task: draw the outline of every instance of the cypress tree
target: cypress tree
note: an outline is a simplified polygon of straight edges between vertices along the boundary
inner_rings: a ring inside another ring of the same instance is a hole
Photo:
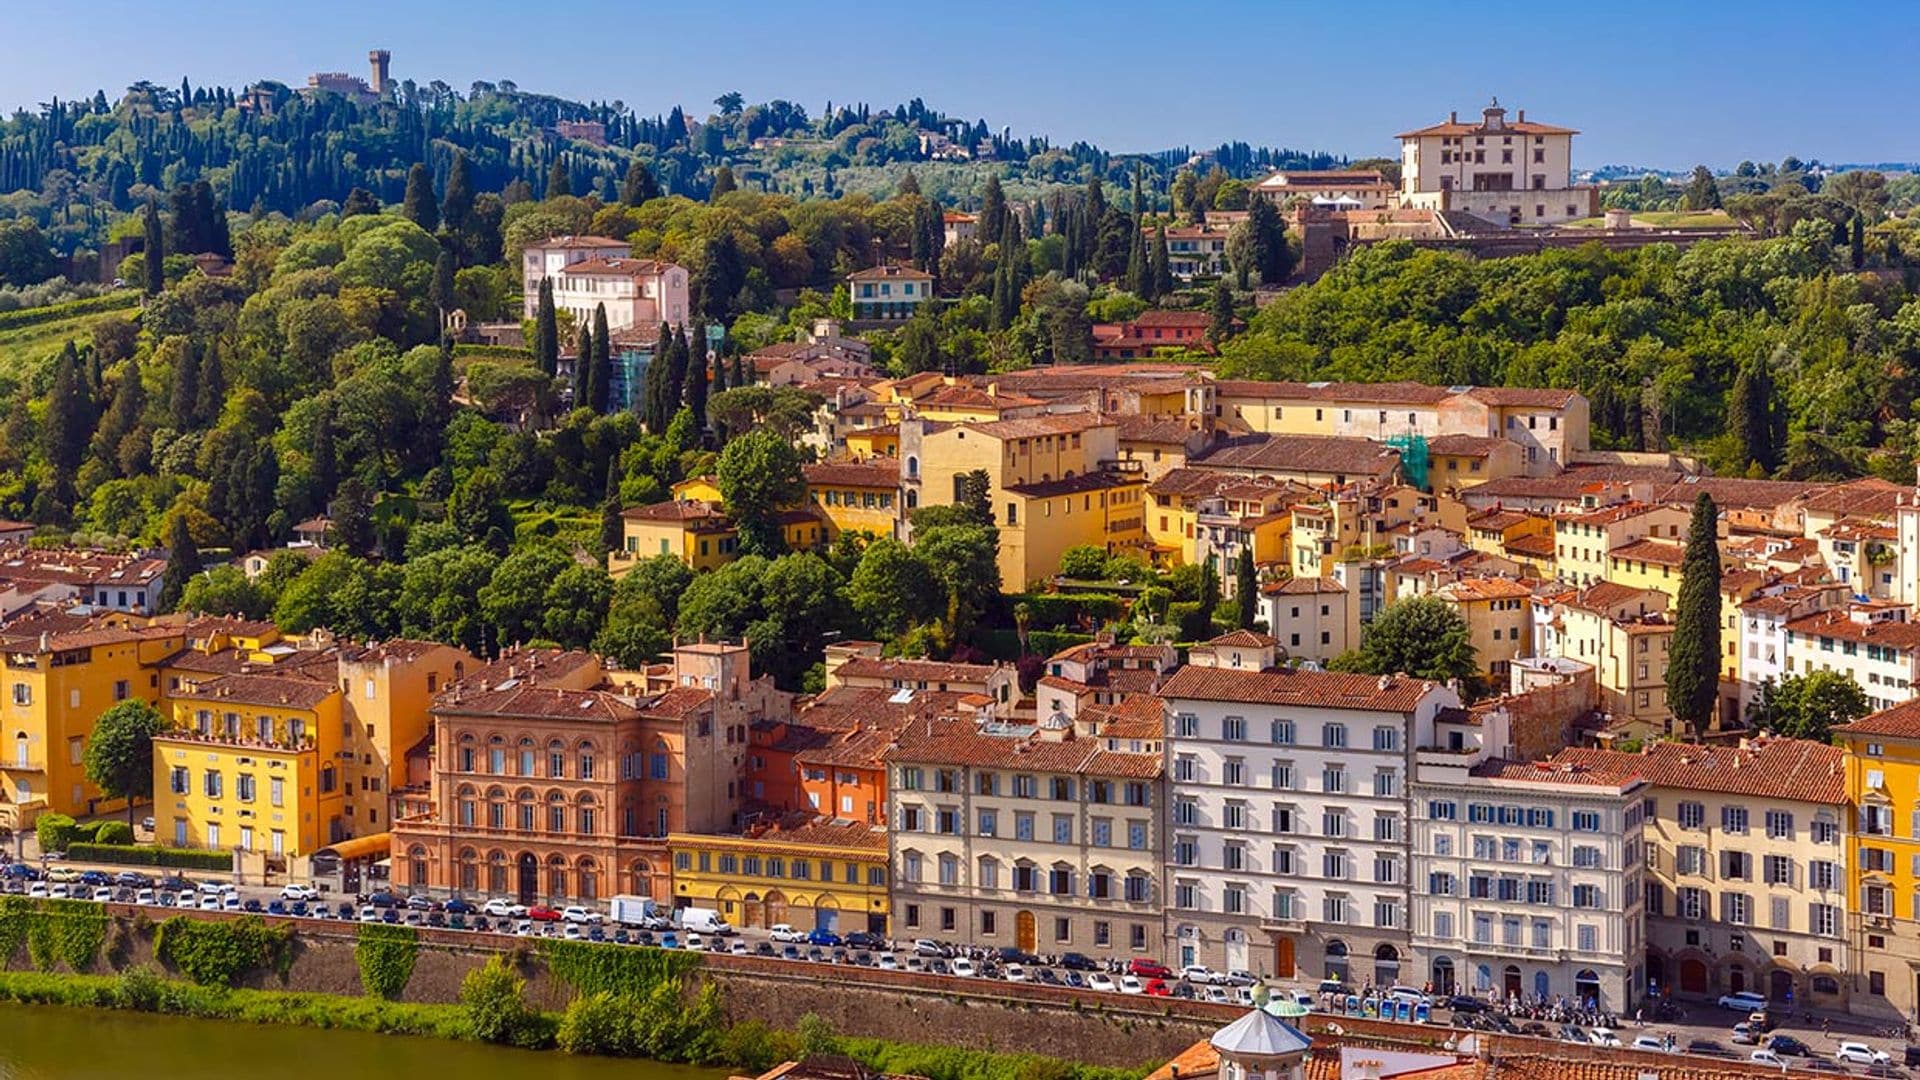
[[[67,485],[71,485],[73,473],[82,462],[94,432],[96,418],[93,399],[87,389],[80,355],[70,339],[57,359],[52,387],[49,394],[44,433],[45,459]]]
[[[1242,629],[1252,629],[1257,618],[1258,582],[1250,544],[1243,544],[1240,550],[1236,566],[1236,587],[1237,625]]]
[[[1741,366],[1728,401],[1728,428],[1741,448],[1748,463],[1755,463],[1770,473],[1778,464],[1778,449],[1773,443],[1773,391],[1769,369],[1763,360],[1753,359]]]
[[[1863,217],[1857,213],[1851,217],[1850,232],[1850,261],[1853,269],[1858,270],[1864,267],[1865,257]]]
[[[725,355],[716,353],[713,363],[712,393],[720,393],[729,389],[728,376],[728,361]]]
[[[202,569],[201,557],[183,513],[174,513],[170,527],[167,564],[163,572],[161,593],[158,599],[159,611],[170,612],[177,608],[187,583]]]
[[[439,212],[433,189],[431,174],[423,162],[415,162],[408,171],[402,209],[404,216],[429,233],[437,231],[439,224]]]
[[[567,166],[563,156],[556,156],[549,171],[545,191],[545,198],[550,199],[561,196],[569,196],[573,194],[572,185]]]
[[[458,236],[468,229],[473,212],[475,195],[472,183],[469,161],[464,151],[458,151],[455,156],[446,185],[440,212],[440,224],[449,232]]]
[[[197,422],[200,426],[212,426],[218,421],[225,405],[226,386],[222,361],[219,353],[217,340],[210,340],[201,354],[194,411]]]
[[[621,203],[630,206],[637,206],[660,196],[660,189],[652,173],[644,163],[637,160],[629,165],[623,180],[621,195]]]
[[[619,549],[623,536],[621,499],[619,494],[621,481],[618,456],[614,455],[609,462],[601,512],[600,545],[603,553],[610,553]]]
[[[559,350],[557,314],[553,298],[551,278],[543,278],[539,286],[534,341],[533,345],[536,363],[540,371],[550,378],[556,374]]]
[[[611,387],[611,348],[609,326],[604,303],[596,306],[593,323],[592,360],[588,386],[589,390],[589,404],[596,413],[605,413],[608,407]]]
[[[447,316],[455,304],[455,267],[456,261],[450,246],[443,244],[436,259],[434,273],[430,286],[430,299],[438,311],[442,329],[446,326]]]
[[[691,354],[688,340],[683,330],[674,332],[673,341],[665,386],[668,395],[665,415],[669,421],[680,405],[690,363]]]
[[[176,432],[185,432],[197,427],[199,400],[199,360],[189,342],[174,361],[169,398],[170,421]]]
[[[980,213],[976,228],[976,235],[985,243],[989,238],[998,239],[1004,234],[1004,221],[1006,213],[1006,202],[998,174],[994,172],[987,179]]]
[[[145,273],[144,290],[147,296],[158,295],[164,288],[164,264],[165,252],[164,235],[156,203],[150,196],[145,204],[143,258]]]
[[[703,430],[706,424],[708,389],[708,367],[705,355],[705,336],[704,327],[697,324],[690,338],[691,355],[686,365],[686,377],[684,397],[687,406],[692,412],[697,430]]]
[[[573,397],[573,408],[591,407],[591,397],[590,374],[592,366],[592,358],[595,346],[591,324],[583,322],[578,331],[572,381]]]
[[[130,360],[124,368],[108,411],[95,434],[93,441],[93,457],[107,468],[115,476],[124,475],[119,466],[119,450],[121,443],[138,429],[145,404],[144,390],[137,363]]]
[[[1248,222],[1253,242],[1255,268],[1263,285],[1276,286],[1282,284],[1291,273],[1293,263],[1291,251],[1286,241],[1284,220],[1270,200],[1254,196],[1249,206]]]
[[[1224,278],[1216,282],[1211,304],[1211,319],[1208,332],[1209,340],[1217,347],[1232,334],[1234,314],[1232,290]]]
[[[733,172],[729,165],[722,165],[716,170],[710,193],[710,202],[736,190],[738,186]]]
[[[735,388],[750,385],[753,381],[741,354],[735,353],[732,359],[732,370],[730,382],[730,386]]]
[[[1666,701],[1675,721],[1687,726],[1696,740],[1702,739],[1713,716],[1718,694],[1718,677],[1721,660],[1720,561],[1717,545],[1717,509],[1711,497],[1703,491],[1695,500],[1684,555],[1668,663]]]
[[[452,419],[454,380],[453,368],[454,344],[451,336],[442,333],[432,372],[431,381],[421,407],[421,436],[416,442],[414,457],[417,467],[423,470],[430,467],[440,459],[445,444],[447,428]]]
[[[1127,290],[1152,303],[1152,278],[1146,250],[1141,178],[1140,173],[1136,168],[1134,178],[1128,261],[1125,273],[1125,281]]]

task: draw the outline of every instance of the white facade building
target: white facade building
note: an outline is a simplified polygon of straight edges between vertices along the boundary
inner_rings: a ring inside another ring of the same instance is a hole
[[[1496,223],[1511,225],[1545,225],[1594,216],[1598,213],[1598,188],[1571,183],[1571,142],[1576,130],[1527,120],[1523,109],[1512,122],[1497,100],[1483,110],[1481,122],[1462,122],[1455,113],[1445,122],[1400,134],[1402,175],[1400,206],[1439,211],[1462,211]]]

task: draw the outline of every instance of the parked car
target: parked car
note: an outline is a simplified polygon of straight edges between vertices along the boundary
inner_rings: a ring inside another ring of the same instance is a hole
[[[120,886],[135,888],[151,887],[155,882],[151,875],[136,871],[123,871],[114,875],[113,883]]]
[[[882,952],[877,958],[877,968],[884,970],[898,970],[900,966],[898,959],[892,952]]]
[[[867,950],[878,950],[884,948],[886,944],[885,939],[877,934],[866,931],[854,931],[844,936],[844,944],[851,948]]]
[[[1387,997],[1395,1002],[1404,1001],[1410,1004],[1430,1004],[1432,999],[1418,988],[1402,985],[1395,985],[1388,990]]]
[[[50,868],[46,873],[46,881],[53,883],[70,883],[79,881],[81,877],[81,871],[77,868],[62,865]]]
[[[1768,1002],[1763,995],[1747,991],[1720,996],[1717,1003],[1720,1007],[1740,1012],[1749,1013],[1759,1010],[1765,1010]]]
[[[1067,952],[1060,957],[1059,966],[1071,971],[1090,971],[1097,970],[1098,964],[1090,958],[1077,952]]]
[[[401,900],[392,893],[384,891],[378,891],[368,896],[366,903],[379,908],[392,908],[400,905]]]
[[[1732,1050],[1714,1040],[1694,1039],[1686,1044],[1685,1053],[1690,1056],[1701,1056],[1725,1058],[1730,1058],[1734,1056]]]
[[[319,899],[320,893],[315,887],[307,884],[289,883],[280,890],[280,897],[285,900],[300,901],[311,901]]]
[[[572,905],[563,909],[561,913],[562,919],[569,924],[584,925],[598,924],[605,922],[605,917],[597,911],[578,905]]]
[[[1201,990],[1204,1000],[1216,1004],[1230,1004],[1230,995],[1225,987],[1208,984]]]
[[[914,954],[924,957],[943,957],[949,954],[950,950],[945,946],[931,939],[922,939],[914,940],[913,947]]]
[[[1769,1049],[1759,1049],[1751,1052],[1749,1059],[1752,1063],[1784,1068],[1786,1062]]]
[[[1006,981],[1011,982],[1023,983],[1028,981],[1028,971],[1024,965],[1017,963],[1009,963],[1005,968],[1003,974]]]
[[[1729,1038],[1732,1043],[1739,1045],[1755,1045],[1759,1042],[1761,1035],[1749,1022],[1742,1022],[1734,1025]]]
[[[543,904],[537,904],[525,909],[525,915],[529,920],[537,922],[558,922],[562,918],[559,910]]]
[[[1098,991],[1113,992],[1116,988],[1113,979],[1105,973],[1096,971],[1088,974],[1086,978],[1087,988]]]
[[[979,970],[969,958],[959,957],[952,960],[951,965],[951,973],[956,976],[969,978],[979,976]]]
[[[479,909],[467,900],[456,897],[444,902],[443,911],[449,915],[460,915],[471,916],[479,913]]]
[[[1864,1065],[1887,1064],[1891,1063],[1891,1055],[1884,1051],[1875,1050],[1865,1043],[1854,1041],[1842,1041],[1838,1046],[1834,1055],[1836,1060],[1847,1064]]]
[[[1811,1058],[1815,1056],[1811,1048],[1801,1040],[1789,1035],[1776,1033],[1770,1036],[1764,1044],[1766,1048],[1783,1057],[1789,1056],[1804,1058]]]
[[[358,920],[363,923],[373,923],[381,921],[380,909],[370,904],[359,909]]]
[[[1143,978],[1151,978],[1172,979],[1176,978],[1175,973],[1161,962],[1149,959],[1136,958],[1129,961],[1127,973]]]
[[[1664,1038],[1650,1035],[1642,1035],[1635,1037],[1631,1045],[1632,1049],[1661,1053],[1667,1053],[1671,1052]]]
[[[1179,977],[1195,984],[1204,985],[1225,981],[1223,976],[1204,965],[1193,964],[1182,967]]]
[[[1144,984],[1140,977],[1130,974],[1123,974],[1117,984],[1120,994],[1139,995],[1144,993]]]
[[[141,888],[136,890],[134,901],[137,904],[151,906],[156,903],[156,894],[152,888]]]
[[[517,918],[525,916],[528,910],[526,906],[501,897],[490,898],[483,906],[482,911],[487,916],[498,918]]]
[[[1484,1000],[1470,995],[1452,995],[1445,999],[1444,1004],[1450,1010],[1456,1013],[1478,1013],[1486,1011],[1488,1006]]]
[[[812,945],[824,948],[830,948],[842,945],[842,939],[838,934],[825,928],[816,928],[806,935],[807,942]]]
[[[409,910],[423,912],[434,910],[436,906],[435,902],[429,897],[423,894],[411,894],[405,898],[405,905]]]
[[[104,871],[93,869],[89,869],[81,872],[78,879],[79,883],[91,887],[97,888],[113,884],[111,877]]]
[[[104,903],[111,902],[115,899],[113,889],[103,886],[92,889],[91,898],[94,902]]]
[[[1170,997],[1171,991],[1166,981],[1159,979],[1154,979],[1147,982],[1144,987],[1144,992],[1147,996]]]

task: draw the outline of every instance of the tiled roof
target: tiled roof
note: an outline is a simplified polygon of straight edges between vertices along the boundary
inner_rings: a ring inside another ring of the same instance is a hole
[[[1399,456],[1396,451],[1367,439],[1333,436],[1291,435],[1254,435],[1226,441],[1191,461],[1194,466],[1253,471],[1268,470],[1380,475],[1390,473],[1398,466]]]
[[[1139,474],[1124,474],[1116,472],[1097,471],[1053,480],[1007,486],[1004,490],[1011,493],[1033,498],[1042,498],[1093,492],[1138,485],[1144,481]]]
[[[886,753],[887,761],[989,768],[1017,768],[1025,771],[1149,778],[1159,774],[1161,758],[1159,754],[1129,754],[1103,750],[1095,738],[1042,738],[1030,728],[1010,730],[1005,734],[983,732],[972,721],[950,718],[909,723],[899,734],[896,745]]]
[[[1506,539],[1502,547],[1509,553],[1534,557],[1552,557],[1555,553],[1555,542],[1549,534],[1530,534]]]
[[[856,271],[849,275],[849,280],[856,281],[901,280],[932,280],[932,274],[909,267],[894,265],[885,265]]]
[[[1471,770],[1473,776],[1484,779],[1601,787],[1620,789],[1630,788],[1641,779],[1637,770],[1575,762],[1566,762],[1554,760],[1537,762],[1515,761],[1495,758],[1483,761]]]
[[[1710,495],[1720,509],[1771,509],[1821,490],[1828,485],[1800,482],[1750,479],[1735,477],[1695,477],[1686,478],[1656,489],[1653,501],[1667,503],[1692,503],[1702,491]]]
[[[1437,591],[1443,597],[1459,601],[1506,599],[1524,599],[1532,596],[1532,589],[1523,582],[1501,577],[1467,577],[1441,586]]]
[[[1637,502],[1629,502],[1602,507],[1592,510],[1559,514],[1554,516],[1555,521],[1581,525],[1608,525],[1666,508],[1656,504]]]
[[[1083,412],[1052,414],[1034,417],[963,424],[968,429],[997,439],[1012,439],[1080,433],[1095,428],[1112,425],[1113,421],[1097,414]]]
[[[655,260],[613,257],[583,260],[564,267],[558,273],[569,276],[608,276],[640,278],[659,276],[672,265]]]
[[[1626,603],[1636,598],[1648,595],[1652,591],[1601,580],[1584,588],[1574,596],[1563,601],[1570,606],[1598,612],[1607,610],[1618,604]]]
[[[1486,136],[1519,135],[1573,135],[1579,133],[1575,129],[1521,120],[1504,121],[1501,127],[1490,127],[1483,119],[1477,122],[1464,122],[1454,119],[1395,135],[1399,140],[1426,136],[1464,136],[1469,135]]]
[[[605,237],[581,235],[560,235],[549,237],[540,243],[529,246],[537,248],[629,248],[628,242]]]
[[[1460,434],[1444,434],[1428,440],[1428,449],[1431,454],[1438,455],[1477,457],[1488,457],[1510,443],[1501,438]]]
[[[1124,415],[1116,418],[1120,441],[1166,444],[1181,444],[1194,435],[1197,430],[1194,422],[1184,417],[1171,416]]]
[[[863,678],[914,683],[919,682],[955,684],[983,684],[1000,670],[997,666],[917,659],[854,657],[844,662],[837,670],[840,678]]]
[[[1884,736],[1903,738],[1920,738],[1920,699],[1914,699],[1869,715],[1837,729],[1849,735]]]
[[[1381,172],[1370,170],[1280,170],[1263,179],[1257,186],[1261,188],[1283,188],[1290,189],[1307,187],[1330,188],[1346,188],[1372,186],[1389,186]]]
[[[1806,498],[1803,505],[1809,511],[1848,514],[1891,514],[1902,496],[1911,494],[1914,489],[1875,477],[1869,477],[1840,484],[1836,484]]]
[[[900,479],[900,462],[893,457],[859,460],[835,460],[804,465],[802,471],[807,484],[862,487],[891,488],[898,486]]]
[[[1676,541],[1645,538],[1621,545],[1610,550],[1608,557],[1678,567],[1685,562],[1685,547]]]
[[[1537,516],[1518,511],[1495,508],[1469,517],[1466,522],[1470,529],[1494,531],[1503,531],[1514,526],[1537,520]]]
[[[1846,801],[1841,748],[1809,740],[1778,738],[1754,741],[1746,747],[1708,746],[1667,742],[1653,742],[1641,753],[1581,748],[1564,749],[1549,760],[1579,764],[1603,771],[1636,773],[1659,787],[1839,805]]]
[[[1179,670],[1161,686],[1160,696],[1169,701],[1184,699],[1392,712],[1410,712],[1437,684],[1404,676],[1375,676],[1293,670],[1251,671],[1188,666]]]
[[[886,829],[860,822],[822,817],[805,818],[795,815],[764,831],[749,833],[753,839],[772,845],[787,844],[844,848],[849,850],[885,853],[888,845]]]
[[[1140,327],[1189,328],[1205,329],[1210,323],[1212,317],[1207,311],[1154,309],[1142,312],[1128,322]]]
[[[184,681],[174,696],[183,700],[222,702],[260,706],[277,706],[301,709],[312,709],[340,690],[330,678],[324,681],[279,675],[235,674],[219,676],[201,681]]]
[[[1474,387],[1466,392],[1466,396],[1491,406],[1501,407],[1565,408],[1579,396],[1574,390],[1551,388],[1502,387]]]
[[[1344,585],[1332,579],[1314,576],[1297,576],[1284,581],[1263,586],[1261,591],[1268,595],[1304,595],[1343,594],[1347,591]]]
[[[687,499],[671,499],[661,502],[628,508],[621,513],[624,519],[676,523],[696,523],[724,526],[731,522],[723,512],[702,501]]]
[[[1249,630],[1242,629],[1232,631],[1209,640],[1203,644],[1210,646],[1233,648],[1267,648],[1277,645],[1277,640],[1268,635]]]
[[[1447,389],[1409,381],[1369,383],[1347,382],[1303,382],[1242,380],[1219,380],[1216,384],[1218,396],[1224,398],[1244,398],[1396,405],[1433,405],[1451,396]]]
[[[1920,648],[1920,623],[1888,620],[1863,622],[1855,621],[1846,609],[1832,609],[1788,621],[1785,628],[1791,633],[1813,637],[1830,637],[1845,641],[1907,649]]]
[[[1046,404],[1043,400],[1016,393],[990,393],[983,389],[964,385],[947,385],[939,388],[926,395],[915,399],[914,405],[924,408],[979,408],[1004,409],[1038,407]]]

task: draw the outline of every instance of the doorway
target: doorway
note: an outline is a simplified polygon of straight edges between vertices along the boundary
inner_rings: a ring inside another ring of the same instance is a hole
[[[1243,971],[1249,968],[1248,939],[1245,931],[1235,928],[1226,931],[1224,935],[1225,953],[1225,966],[1228,971]]]
[[[1433,959],[1431,967],[1431,977],[1434,987],[1435,993],[1443,996],[1452,995],[1455,991],[1455,971],[1453,962],[1450,957],[1440,956]]]
[[[1518,998],[1522,990],[1522,978],[1520,968],[1516,965],[1507,965],[1503,971],[1503,995],[1509,999]]]
[[[517,899],[519,903],[529,905],[535,902],[538,893],[539,868],[537,859],[530,853],[524,853],[519,858],[517,864]]]
[[[1294,941],[1289,937],[1282,937],[1276,940],[1275,973],[1277,978],[1289,979],[1295,977],[1296,957]]]
[[[1384,988],[1397,985],[1399,981],[1400,962],[1397,950],[1393,945],[1384,943],[1376,947],[1374,955],[1374,984],[1378,987]]]
[[[1696,958],[1688,958],[1681,961],[1679,967],[1679,985],[1681,992],[1691,994],[1704,994],[1708,992],[1709,981],[1707,968],[1704,962]]]
[[[1769,974],[1769,999],[1775,1002],[1791,1005],[1793,998],[1793,976],[1791,971],[1776,969]]]
[[[1590,969],[1583,969],[1575,974],[1574,988],[1577,999],[1595,1008],[1608,1004],[1601,1001],[1600,983],[1597,974]]]
[[[1016,938],[1017,948],[1023,952],[1033,953],[1037,946],[1037,930],[1035,917],[1031,911],[1022,910],[1016,914]]]

